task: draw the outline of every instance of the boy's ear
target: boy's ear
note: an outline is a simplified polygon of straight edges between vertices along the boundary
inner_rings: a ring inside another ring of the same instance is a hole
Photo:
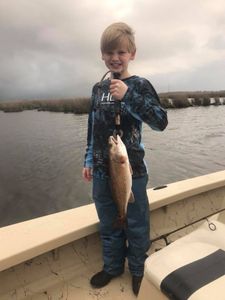
[[[131,58],[129,59],[134,60],[135,59],[136,51],[135,49],[132,53],[131,51]]]

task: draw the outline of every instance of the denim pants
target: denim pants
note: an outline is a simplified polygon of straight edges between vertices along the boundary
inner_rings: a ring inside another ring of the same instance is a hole
[[[127,216],[127,225],[125,229],[115,228],[114,224],[117,218],[117,208],[115,203],[112,198],[110,184],[108,179],[101,179],[94,177],[93,180],[93,197],[100,222],[100,234],[102,242],[104,267],[103,268],[106,272],[112,275],[118,275],[124,272],[124,267],[125,259],[127,256],[129,269],[132,275],[138,276],[142,276],[144,271],[144,263],[147,256],[146,253],[150,246],[149,231],[149,204],[146,191],[146,188],[148,180],[148,175],[138,178],[132,179],[132,189],[135,200],[133,203],[128,203]]]

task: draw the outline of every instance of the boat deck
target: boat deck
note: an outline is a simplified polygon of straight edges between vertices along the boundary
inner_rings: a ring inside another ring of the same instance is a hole
[[[112,280],[106,287],[99,289],[92,288],[89,282],[92,275],[100,270],[102,265],[101,252],[98,234],[94,234],[87,239],[82,239],[78,242],[69,244],[60,248],[55,251],[49,252],[35,258],[26,262],[6,270],[0,273],[0,300],[6,300],[13,299],[20,300],[24,299],[41,300],[54,300],[58,299],[65,300],[79,299],[86,300],[94,299],[98,300],[102,299],[107,300],[137,299],[133,294],[131,287],[131,277],[129,271],[126,269],[123,275]],[[88,244],[92,244],[90,248]]]

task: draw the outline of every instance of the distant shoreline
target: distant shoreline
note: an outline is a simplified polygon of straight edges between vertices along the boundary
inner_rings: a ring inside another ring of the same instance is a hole
[[[80,114],[87,114],[90,109],[90,98],[86,97],[81,97],[83,98],[44,100],[29,100],[7,101],[0,102],[0,111],[7,112],[20,112],[25,110],[29,110],[48,111],[69,113]],[[182,108],[194,106],[225,105],[225,91],[215,91],[207,92],[173,92],[159,93],[160,103],[165,108]]]

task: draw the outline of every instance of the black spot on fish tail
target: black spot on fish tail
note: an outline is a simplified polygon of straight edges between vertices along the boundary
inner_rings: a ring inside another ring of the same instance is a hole
[[[114,228],[119,229],[127,229],[128,224],[127,219],[125,216],[118,216],[113,225]]]

